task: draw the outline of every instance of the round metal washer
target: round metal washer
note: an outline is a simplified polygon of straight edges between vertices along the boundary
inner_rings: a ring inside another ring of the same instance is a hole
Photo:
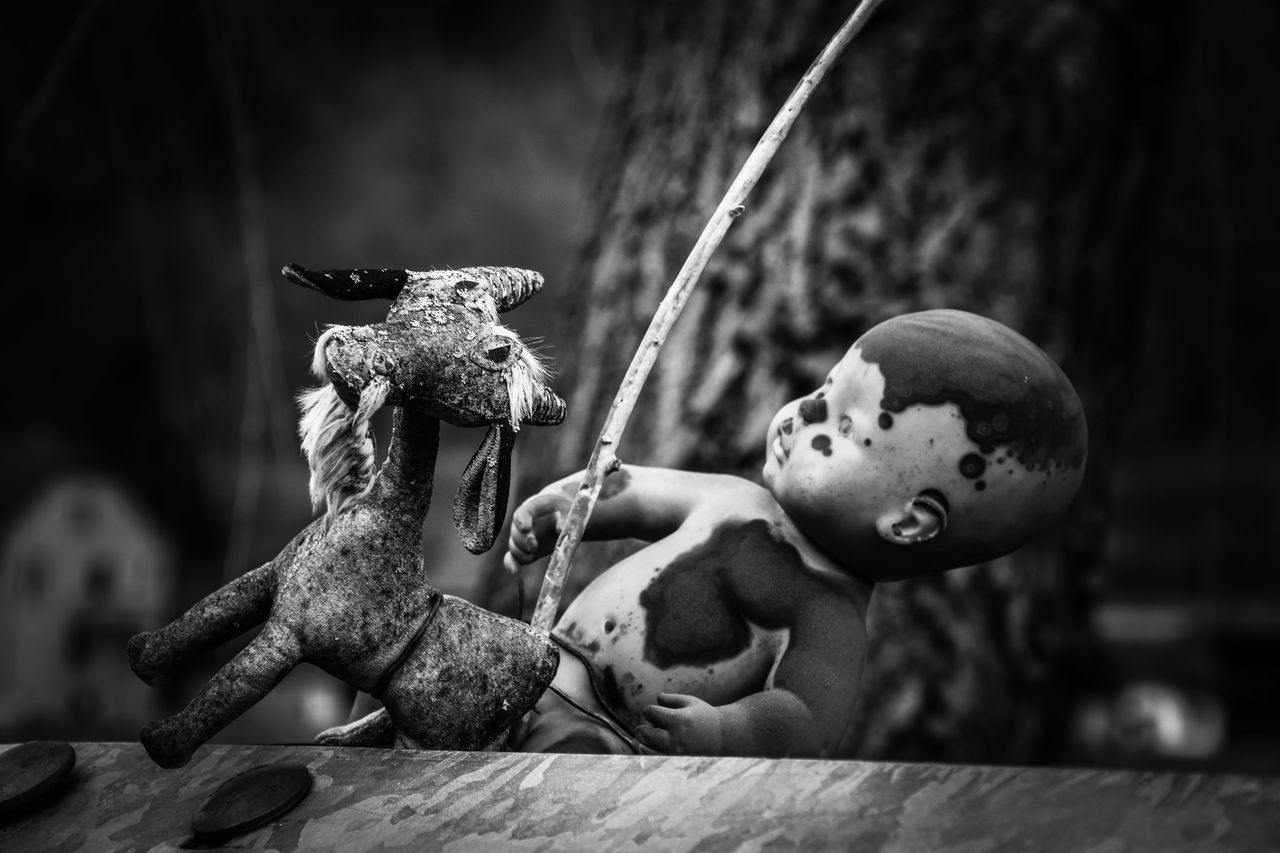
[[[76,753],[69,743],[57,741],[30,741],[0,754],[0,823],[44,804],[52,798],[58,786],[69,776],[76,762]]]
[[[269,823],[291,810],[305,797],[312,787],[312,776],[307,768],[302,764],[261,765],[222,782],[193,818],[192,828],[197,837],[206,841],[221,842]]]

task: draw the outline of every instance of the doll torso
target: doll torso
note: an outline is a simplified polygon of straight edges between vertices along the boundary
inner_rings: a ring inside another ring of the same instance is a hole
[[[852,621],[861,626],[866,606],[851,580],[795,530],[767,491],[754,486],[707,502],[673,533],[617,563],[593,581],[569,606],[555,629],[556,636],[580,653],[591,667],[600,695],[625,725],[637,725],[642,710],[661,692],[691,694],[719,706],[772,686],[778,662],[802,632],[805,642],[850,642],[843,635]]]

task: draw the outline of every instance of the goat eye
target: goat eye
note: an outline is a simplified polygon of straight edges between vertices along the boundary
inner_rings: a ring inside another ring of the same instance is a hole
[[[454,283],[454,292],[460,295],[464,295],[479,286],[479,283],[475,281],[463,279]]]
[[[501,363],[505,361],[510,354],[511,348],[510,344],[503,343],[499,343],[490,346],[486,351],[486,356],[492,361],[496,363]]]

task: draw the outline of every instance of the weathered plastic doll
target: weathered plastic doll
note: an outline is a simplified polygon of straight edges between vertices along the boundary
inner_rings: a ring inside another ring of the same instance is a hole
[[[601,573],[567,608],[552,634],[563,650],[553,686],[512,732],[511,747],[532,751],[831,757],[843,755],[867,649],[866,610],[875,584],[983,562],[1012,551],[1059,518],[1077,491],[1086,461],[1086,423],[1076,392],[1057,365],[1027,339],[994,321],[960,311],[934,310],[900,316],[876,326],[857,340],[815,393],[782,406],[768,429],[762,486],[741,478],[625,465],[607,478],[584,535],[590,539],[638,538],[653,543]],[[550,553],[582,473],[552,484],[515,511],[506,563],[512,571]]]

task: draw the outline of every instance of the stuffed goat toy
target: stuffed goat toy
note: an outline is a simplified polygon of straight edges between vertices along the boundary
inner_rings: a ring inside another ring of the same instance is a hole
[[[504,519],[512,444],[521,424],[557,425],[565,415],[565,404],[545,385],[545,369],[514,333],[499,323],[498,313],[515,307],[541,288],[541,275],[525,270],[489,267],[445,271],[359,270],[316,272],[290,265],[282,272],[293,281],[339,299],[393,299],[386,321],[368,326],[329,328],[316,343],[312,370],[324,386],[302,394],[300,433],[310,468],[312,503],[327,509],[272,560],[212,593],[166,627],[132,637],[128,648],[131,666],[140,679],[153,685],[194,657],[264,622],[256,638],[218,672],[184,711],[144,727],[140,740],[157,765],[184,766],[198,746],[266,695],[300,662],[307,661],[382,701],[399,745],[437,749],[478,749],[489,745],[534,704],[556,672],[559,656],[550,640],[523,624],[441,594],[428,583],[421,557],[423,520],[430,504],[440,419],[459,426],[488,426],[487,437],[463,474],[454,505],[454,522],[464,544],[475,554],[491,548]],[[369,419],[383,405],[395,406],[392,437],[386,460],[376,475]]]

